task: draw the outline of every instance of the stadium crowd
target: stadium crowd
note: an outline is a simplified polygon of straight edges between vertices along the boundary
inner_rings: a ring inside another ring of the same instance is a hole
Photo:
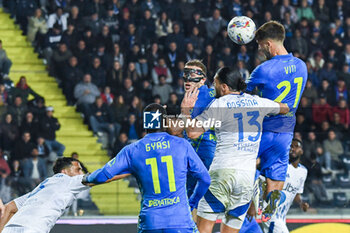
[[[208,70],[208,79],[212,78],[218,68],[225,66],[236,67],[246,80],[255,67],[264,62],[265,56],[258,52],[256,42],[238,46],[229,39],[226,28],[229,20],[235,16],[245,15],[253,19],[257,27],[269,20],[281,21],[286,31],[286,49],[306,62],[309,74],[307,85],[299,105],[295,134],[304,144],[303,164],[309,168],[308,190],[314,193],[316,201],[323,202],[328,200],[321,177],[327,175],[334,176],[334,172],[349,169],[350,165],[342,162],[350,152],[350,113],[349,109],[350,97],[350,1],[340,0],[333,1],[317,0],[210,0],[126,0],[3,0],[3,4],[46,63],[49,73],[57,78],[69,105],[75,105],[95,134],[100,137],[103,131],[108,134],[108,148],[111,155],[115,155],[126,145],[143,137],[145,133],[142,128],[142,108],[153,101],[167,106],[168,115],[180,113],[180,105],[184,92],[183,70],[185,62],[191,59],[202,59]],[[9,175],[15,183],[26,182],[16,187],[28,187],[47,176],[47,170],[42,164],[45,160],[52,161],[50,153],[62,157],[64,146],[55,140],[55,131],[59,129],[59,123],[53,116],[53,107],[45,107],[44,98],[35,93],[23,77],[13,86],[8,78],[11,63],[0,43],[0,67],[3,79],[0,85],[0,104],[3,117],[0,126],[0,134],[2,154],[0,169],[3,183]],[[28,102],[29,93],[36,98]]]

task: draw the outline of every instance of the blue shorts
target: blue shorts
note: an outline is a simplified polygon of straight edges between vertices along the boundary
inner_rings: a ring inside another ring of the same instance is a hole
[[[289,155],[290,147],[293,137],[293,133],[281,133],[266,131],[264,131],[261,138],[260,146],[259,150],[258,157],[260,157],[260,170],[262,175],[273,180],[280,181],[285,181],[286,177],[287,170],[289,162]]]
[[[251,221],[246,217],[240,230],[239,233],[263,233],[263,232],[258,223],[257,223],[255,218],[251,219]]]
[[[140,230],[139,233],[199,233],[199,232],[196,226],[195,228],[176,228],[178,229],[173,228],[167,229],[151,230]]]

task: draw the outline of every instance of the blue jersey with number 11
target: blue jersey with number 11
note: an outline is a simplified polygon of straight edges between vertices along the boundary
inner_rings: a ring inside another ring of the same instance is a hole
[[[260,96],[268,99],[287,104],[290,109],[289,113],[285,115],[280,115],[265,117],[263,125],[263,131],[282,132],[293,132],[295,124],[295,114],[301,97],[307,80],[307,69],[305,64],[301,59],[294,57],[291,53],[287,55],[281,55],[275,56],[271,59],[266,61],[257,67],[252,73],[250,77],[247,81],[247,91],[251,92],[257,87]]]
[[[195,177],[200,179],[209,175],[207,170],[199,158],[190,144],[184,139],[164,133],[149,133],[142,139],[134,143],[123,148],[114,159],[109,162],[103,169],[108,173],[108,178],[121,174],[131,173],[136,177],[142,194],[141,209],[139,217],[139,231],[170,228],[174,229],[187,228],[197,232],[195,224],[192,218],[187,197],[186,186],[187,172],[189,172]]]

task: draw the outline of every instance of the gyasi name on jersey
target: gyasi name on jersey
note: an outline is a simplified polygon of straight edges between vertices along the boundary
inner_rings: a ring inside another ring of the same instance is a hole
[[[169,149],[170,147],[170,143],[167,139],[166,141],[161,141],[149,143],[145,144],[145,148],[147,152],[152,150],[165,149]]]
[[[234,108],[247,107],[258,106],[258,103],[256,99],[241,98],[235,101],[227,102],[226,104],[229,109]]]

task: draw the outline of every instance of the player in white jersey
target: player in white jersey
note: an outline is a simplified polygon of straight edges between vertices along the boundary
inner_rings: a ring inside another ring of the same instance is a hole
[[[289,209],[293,202],[294,201],[298,203],[303,211],[307,211],[309,207],[308,203],[302,201],[300,194],[303,194],[304,185],[307,175],[307,170],[304,166],[300,164],[300,158],[303,153],[302,144],[299,140],[293,138],[289,155],[290,164],[288,166],[286,180],[284,184],[283,190],[286,195],[286,199],[284,203],[279,206],[276,215],[269,221],[263,223],[263,228],[265,233],[289,233],[288,229],[286,225],[286,216]]]
[[[57,220],[72,203],[80,192],[89,188],[89,187],[82,184],[83,175],[82,168],[78,160],[64,157],[57,160],[53,168],[55,175],[41,182],[33,191],[13,200],[5,206],[5,212],[0,221],[0,232],[5,233],[48,233],[55,224]]]
[[[205,195],[201,200],[198,207],[198,230],[202,233],[207,233],[211,232],[217,218],[223,215],[223,223],[221,228],[221,232],[239,232],[247,211],[252,195],[257,154],[259,149],[262,127],[262,122],[265,116],[271,114],[286,114],[289,110],[287,105],[244,93],[246,85],[239,72],[224,66],[217,72],[214,78],[214,84],[217,97],[202,114],[196,117],[194,121],[190,118],[190,111],[195,104],[198,93],[198,89],[193,89],[185,94],[181,107],[182,115],[182,120],[194,122],[193,126],[187,125],[186,132],[190,138],[197,138],[204,132],[214,126],[217,139],[217,144],[214,158],[209,171],[211,178],[211,184],[209,189]]]

